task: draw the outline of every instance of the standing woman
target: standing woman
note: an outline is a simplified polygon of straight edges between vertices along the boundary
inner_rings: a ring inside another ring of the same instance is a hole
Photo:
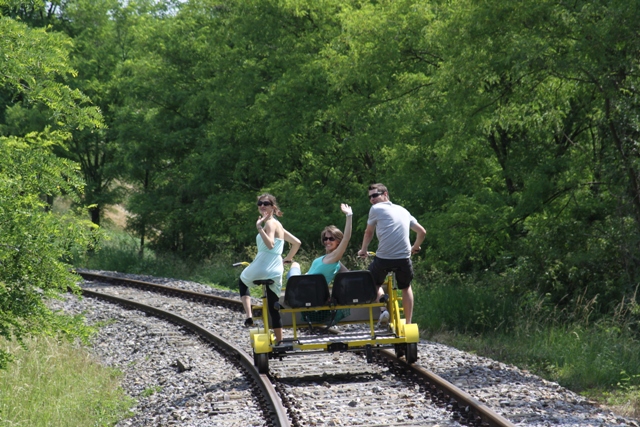
[[[260,216],[256,223],[258,234],[256,238],[258,253],[252,263],[240,274],[239,287],[241,298],[247,317],[244,324],[247,328],[253,325],[251,305],[251,299],[248,286],[254,286],[253,281],[270,279],[274,282],[267,289],[268,310],[271,317],[272,325],[277,342],[283,341],[281,314],[275,308],[275,304],[279,299],[281,291],[284,268],[283,263],[290,263],[301,246],[300,240],[287,231],[274,216],[283,216],[277,205],[276,199],[273,195],[266,193],[259,196],[257,203]],[[282,256],[285,241],[292,245],[289,252],[283,261]]]

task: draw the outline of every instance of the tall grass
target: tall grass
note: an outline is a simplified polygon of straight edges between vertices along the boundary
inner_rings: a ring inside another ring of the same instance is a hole
[[[152,250],[146,249],[141,257],[139,251],[139,241],[132,236],[124,232],[112,229],[103,229],[105,238],[100,248],[91,253],[78,255],[73,262],[76,267],[123,272],[123,273],[140,274],[195,281],[217,287],[237,289],[237,279],[239,270],[232,267],[232,263],[243,260],[235,258],[231,255],[220,255],[213,259],[202,262],[194,262],[169,255],[157,256]]]
[[[9,350],[17,357],[6,371],[0,371],[0,426],[50,427],[54,426],[67,427],[109,426],[128,415],[128,410],[133,404],[132,399],[126,396],[118,384],[119,374],[115,370],[103,367],[96,363],[86,351],[67,342],[61,342],[49,337],[40,337],[26,342],[26,350],[14,342],[1,341],[0,346]]]
[[[73,262],[75,267],[80,268],[115,271],[134,274],[140,274],[194,281],[214,287],[231,290],[238,290],[238,278],[242,268],[233,267],[234,263],[242,261],[250,261],[255,257],[256,247],[246,248],[243,254],[225,253],[219,253],[215,257],[203,261],[195,262],[167,254],[157,255],[151,249],[146,249],[143,256],[139,255],[139,241],[132,236],[120,230],[109,228],[104,228],[103,232],[105,240],[99,249],[89,254],[78,255]],[[296,256],[296,261],[300,263],[303,272],[307,270],[311,264],[313,257],[301,250]],[[253,288],[252,295],[259,296],[262,292],[257,288]]]
[[[448,329],[464,333],[478,334],[491,332],[498,329],[506,330],[513,326],[518,304],[518,297],[509,292],[496,286],[490,286],[481,282],[471,281],[461,276],[431,276],[427,278],[418,279],[414,283],[415,302],[414,319],[424,331],[435,331],[443,329]],[[429,283],[428,287],[419,285],[421,283]]]
[[[544,296],[531,293],[518,294],[498,281],[493,284],[478,282],[472,277],[433,276],[420,278],[414,287],[416,303],[414,318],[426,337],[469,351],[527,369],[547,379],[605,402],[615,404],[631,417],[640,414],[639,394],[640,380],[640,342],[635,321],[637,309],[632,301],[622,301],[613,315],[607,318],[594,316],[595,301],[579,300],[572,307],[553,307]]]

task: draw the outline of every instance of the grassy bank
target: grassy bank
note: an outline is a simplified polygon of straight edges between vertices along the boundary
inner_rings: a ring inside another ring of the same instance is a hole
[[[47,336],[26,341],[26,349],[13,342],[0,341],[0,346],[11,351],[17,357],[6,371],[0,371],[0,426],[17,426],[40,427],[62,426],[67,427],[110,426],[126,416],[133,402],[127,397],[119,386],[119,374],[115,370],[102,367],[82,348]]]
[[[570,307],[558,308],[547,301],[544,296],[528,295],[506,292],[498,286],[475,281],[471,278],[455,278],[433,275],[421,278],[414,288],[416,307],[414,317],[425,337],[464,350],[520,367],[615,409],[620,414],[640,419],[640,341],[637,329],[637,306],[623,301],[611,317],[595,316],[595,306],[589,301]]]
[[[635,326],[624,316],[592,322],[589,311],[590,307],[587,302],[573,313],[568,313],[550,305],[541,297],[534,295],[523,296],[502,291],[495,286],[467,279],[434,275],[419,275],[414,282],[415,303],[414,320],[419,324],[423,337],[526,369],[546,379],[551,380],[613,408],[622,415],[640,418],[640,343]],[[136,242],[117,232],[106,247],[89,258],[79,261],[78,266],[191,280],[217,287],[236,290],[239,271],[230,266],[239,257],[225,256],[202,263],[192,264],[176,259],[159,258],[149,252],[143,257],[138,257]],[[345,264],[352,268],[365,268],[366,263],[353,257],[347,257]],[[637,307],[621,307],[618,312],[637,310]],[[306,259],[302,254],[303,271]],[[247,254],[244,258],[250,259],[252,254]]]
[[[146,250],[143,255],[139,255],[139,241],[132,236],[124,232],[107,228],[103,230],[105,239],[101,248],[93,254],[78,257],[74,263],[75,267],[113,271],[189,280],[216,286],[220,284],[225,287],[233,286],[233,282],[237,280],[237,271],[232,267],[232,263],[244,260],[231,257],[219,257],[206,263],[194,263],[169,256],[157,257],[151,250]]]
[[[640,420],[640,389],[638,385],[638,362],[640,347],[635,339],[597,328],[587,329],[572,325],[563,327],[549,327],[532,333],[515,336],[503,334],[488,334],[476,336],[445,331],[433,334],[430,339],[467,351],[520,367],[551,381],[555,381],[568,388],[613,409],[616,413]]]

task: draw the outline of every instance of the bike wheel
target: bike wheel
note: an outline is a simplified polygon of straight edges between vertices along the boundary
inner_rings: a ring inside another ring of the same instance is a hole
[[[418,354],[417,343],[409,343],[407,344],[406,353],[406,359],[407,363],[411,364],[417,361],[418,357]]]
[[[268,373],[269,368],[268,367],[268,353],[259,353],[261,354],[254,353],[254,365],[257,369],[259,373],[264,374]]]

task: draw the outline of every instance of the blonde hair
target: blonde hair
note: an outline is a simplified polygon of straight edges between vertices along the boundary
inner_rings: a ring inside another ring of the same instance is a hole
[[[268,193],[264,193],[259,196],[258,196],[257,200],[259,201],[262,199],[267,199],[267,201],[271,202],[273,206],[274,210],[274,215],[279,217],[283,216],[283,214],[280,210],[277,203],[276,198],[272,195]]]

